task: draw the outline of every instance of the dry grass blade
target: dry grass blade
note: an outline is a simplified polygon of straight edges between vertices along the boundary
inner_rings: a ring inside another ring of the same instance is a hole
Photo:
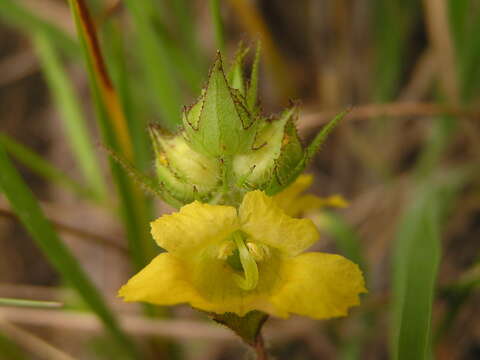
[[[78,31],[84,42],[87,49],[88,56],[93,69],[100,92],[100,95],[104,103],[118,140],[123,153],[128,159],[133,160],[133,149],[128,127],[123,110],[120,103],[118,95],[114,88],[103,58],[96,32],[95,26],[91,18],[86,4],[84,0],[70,0],[71,5],[77,22]]]
[[[33,354],[40,359],[51,360],[74,360],[74,358],[31,333],[11,324],[0,317],[0,329],[9,335],[9,337],[28,350],[32,354]]]
[[[447,1],[441,0],[424,0],[425,16],[427,25],[428,35],[436,53],[436,58],[440,66],[440,71],[439,75],[444,93],[453,104],[458,104],[460,99],[456,65],[455,52],[452,40],[448,16]]]
[[[115,250],[121,253],[126,254],[128,250],[120,244],[116,243],[111,239],[101,235],[67,225],[55,220],[49,219],[49,220],[57,230],[74,236],[85,241],[94,243],[98,245],[105,246]],[[20,221],[15,214],[8,209],[0,208],[0,217],[2,217],[17,221]]]
[[[197,321],[185,320],[154,320],[135,315],[124,315],[118,316],[122,326],[127,332],[138,335],[154,335],[166,337],[185,339],[222,340],[234,340],[234,335],[224,328],[210,324]],[[101,332],[102,328],[101,324],[96,317],[90,314],[61,311],[34,309],[24,309],[20,312],[14,312],[4,309],[0,309],[0,317],[15,323],[27,325],[55,327],[77,331],[96,332]]]
[[[292,78],[289,75],[288,67],[278,48],[274,42],[270,32],[258,11],[250,1],[238,0],[229,0],[230,4],[246,29],[254,39],[260,38],[265,57],[274,74],[273,80],[277,82],[280,87],[280,96],[287,98],[292,95],[292,91],[294,83]]]
[[[475,118],[480,117],[480,110],[448,106],[434,103],[414,102],[393,102],[395,103],[377,104],[371,104],[355,106],[346,118],[346,120],[355,120],[371,118],[376,118],[384,116],[391,117],[405,117],[416,116],[423,117],[439,115],[452,115],[460,117]],[[302,115],[298,128],[305,132],[312,128],[315,128],[324,124],[333,116],[342,110],[329,110],[316,113],[310,113]]]

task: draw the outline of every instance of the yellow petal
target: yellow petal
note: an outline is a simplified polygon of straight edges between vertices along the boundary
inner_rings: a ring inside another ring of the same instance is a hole
[[[274,199],[278,206],[283,210],[289,215],[293,217],[298,216],[301,211],[296,204],[298,198],[302,192],[304,192],[312,183],[313,179],[312,175],[302,174],[289,186],[285,189],[279,193],[273,196]]]
[[[301,252],[313,244],[319,237],[318,231],[312,221],[308,219],[294,219],[287,215],[276,204],[273,198],[266,196],[263,192],[256,190],[246,194],[239,209],[239,214],[242,225],[241,226],[242,230],[257,241],[261,242],[280,250],[290,255],[295,255]]]
[[[158,245],[172,253],[178,256],[188,256],[189,254],[196,253],[201,249],[225,239],[238,228],[237,213],[235,207],[204,204],[196,201],[181,208],[179,212],[163,216],[151,223],[151,232]]]
[[[324,198],[319,197],[311,194],[301,195],[311,184],[313,180],[312,176],[303,174],[298,177],[294,183],[279,193],[273,196],[273,198],[278,206],[288,215],[293,217],[297,217],[306,212],[319,209],[325,206],[338,207],[346,207],[348,204],[346,200],[340,195],[335,195]]]
[[[306,253],[284,261],[281,270],[283,286],[271,299],[272,303],[281,311],[322,319],[347,315],[347,310],[351,307],[359,304],[359,294],[366,292],[363,276],[358,266],[342,256],[323,253]]]
[[[119,291],[118,295],[126,301],[142,301],[160,305],[171,305],[184,302],[193,302],[198,301],[199,296],[191,285],[182,263],[169,253],[163,253],[159,255],[148,265],[128,281]]]
[[[159,305],[170,305],[182,303],[188,303],[195,308],[210,312],[219,313],[232,312],[242,316],[253,310],[259,310],[283,317],[287,315],[282,309],[276,309],[269,301],[271,294],[277,291],[281,283],[278,277],[279,262],[275,261],[259,266],[260,280],[257,288],[251,291],[246,291],[239,288],[234,280],[235,273],[225,262],[216,260],[208,261],[198,261],[186,262],[167,253],[163,253],[155,258],[152,262],[132,278],[119,291],[119,296],[130,302],[135,301],[141,301]]]
[[[281,280],[278,275],[280,263],[278,257],[272,256],[269,261],[265,261],[258,264],[258,284],[254,289],[246,290],[240,287],[235,279],[239,274],[230,267],[226,262],[213,259],[206,261],[201,260],[187,265],[190,270],[192,284],[201,296],[202,301],[194,301],[190,302],[193,307],[207,311],[218,313],[232,312],[242,316],[253,310],[259,310],[279,316],[285,316],[281,309],[277,310],[269,301],[272,294],[277,292],[280,285],[281,287]]]

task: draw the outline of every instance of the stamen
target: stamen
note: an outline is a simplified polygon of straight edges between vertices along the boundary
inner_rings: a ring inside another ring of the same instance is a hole
[[[264,260],[266,254],[265,253],[264,248],[261,244],[257,244],[252,242],[247,242],[247,244],[246,244],[249,251],[255,260],[256,261],[260,261]]]
[[[233,241],[227,240],[227,241],[223,243],[220,247],[218,251],[217,258],[221,260],[225,260],[230,256],[232,255],[236,247]]]
[[[240,287],[245,290],[252,290],[257,286],[258,282],[258,268],[255,259],[249,251],[242,237],[241,233],[234,233],[233,236],[234,241],[238,249],[240,261],[242,266],[245,277],[235,274],[235,280]]]

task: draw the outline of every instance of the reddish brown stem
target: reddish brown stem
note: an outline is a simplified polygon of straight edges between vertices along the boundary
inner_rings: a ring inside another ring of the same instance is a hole
[[[256,353],[257,359],[258,360],[268,360],[269,358],[267,350],[266,350],[264,342],[263,337],[260,332],[257,338],[257,340],[254,347]]]

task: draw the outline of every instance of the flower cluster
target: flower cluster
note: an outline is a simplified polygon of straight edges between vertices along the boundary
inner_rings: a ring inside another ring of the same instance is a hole
[[[229,72],[225,75],[220,55],[213,65],[207,85],[196,104],[184,110],[183,127],[175,134],[168,134],[156,127],[150,128],[156,154],[156,167],[165,200],[180,208],[178,212],[160,217],[151,224],[153,238],[166,252],[159,255],[120,289],[119,295],[127,301],[143,301],[161,305],[187,303],[196,308],[218,314],[231,313],[242,316],[253,310],[259,310],[282,318],[294,313],[317,318],[325,318],[346,315],[348,308],[359,303],[359,294],[365,292],[364,281],[359,267],[342,256],[316,252],[303,252],[319,239],[319,234],[311,220],[298,218],[301,213],[327,205],[344,206],[344,201],[338,196],[324,199],[302,193],[311,182],[311,178],[300,174],[305,166],[309,151],[302,146],[295,128],[295,109],[289,109],[278,117],[266,118],[261,115],[257,101],[258,50],[249,82],[244,81],[241,63],[245,52],[240,53]]]

